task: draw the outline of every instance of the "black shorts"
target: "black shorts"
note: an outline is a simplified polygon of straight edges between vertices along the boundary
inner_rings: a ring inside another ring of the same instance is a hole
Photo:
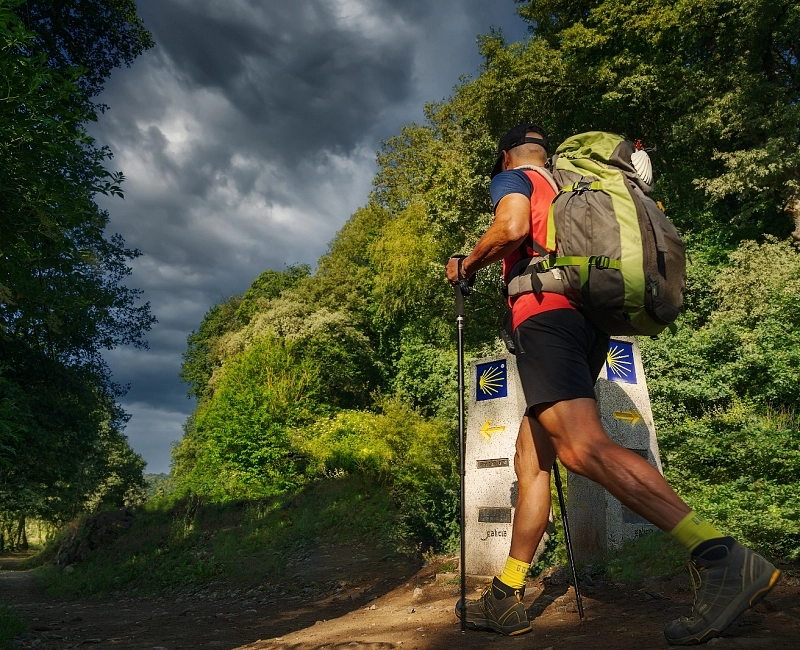
[[[517,366],[527,404],[527,411],[540,404],[575,398],[596,398],[594,386],[607,355],[609,336],[600,331],[577,310],[558,309],[541,313],[527,319],[517,327],[514,334]]]

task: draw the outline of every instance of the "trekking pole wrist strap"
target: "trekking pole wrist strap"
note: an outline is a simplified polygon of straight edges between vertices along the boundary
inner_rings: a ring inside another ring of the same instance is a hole
[[[459,285],[464,296],[468,296],[472,293],[475,280],[475,274],[471,275],[469,278],[465,277],[463,271],[463,260],[468,256],[464,255],[454,255],[453,258],[458,260],[457,263],[457,284]]]

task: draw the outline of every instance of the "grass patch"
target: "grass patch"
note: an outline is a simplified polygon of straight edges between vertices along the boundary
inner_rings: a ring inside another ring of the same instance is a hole
[[[20,617],[12,610],[0,602],[0,650],[10,650],[14,647],[11,642],[16,636],[25,631],[27,627]]]
[[[684,547],[673,540],[670,535],[657,531],[645,535],[636,540],[625,542],[618,552],[593,564],[593,574],[605,574],[610,580],[627,584],[634,584],[648,578],[676,574],[683,570],[687,560],[687,553]]]
[[[75,565],[73,573],[65,573],[52,564],[35,568],[35,574],[44,584],[49,594],[64,598],[113,596],[121,593],[152,594],[198,589],[212,581],[222,580],[238,587],[250,587],[274,582],[285,576],[289,561],[300,559],[320,544],[368,543],[389,552],[408,553],[388,489],[362,476],[346,476],[341,478],[316,482],[295,493],[268,499],[217,504],[205,504],[196,498],[187,498],[177,502],[157,501],[138,510],[130,528],[120,533],[112,544],[94,551],[86,561]]]

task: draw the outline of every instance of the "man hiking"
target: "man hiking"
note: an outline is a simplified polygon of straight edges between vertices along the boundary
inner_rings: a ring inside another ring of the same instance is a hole
[[[759,601],[776,582],[780,573],[772,564],[714,528],[688,507],[651,463],[611,440],[602,427],[593,386],[606,358],[609,337],[593,325],[561,293],[526,293],[510,299],[517,367],[528,407],[518,433],[514,463],[519,488],[509,556],[502,574],[497,576],[479,599],[466,601],[466,625],[514,636],[532,630],[522,599],[526,575],[548,522],[550,509],[550,473],[557,456],[567,469],[595,481],[633,511],[670,534],[689,550],[692,581],[696,592],[692,615],[670,622],[664,630],[668,643],[679,645],[702,643],[722,633],[738,615]],[[535,124],[520,124],[501,137],[490,188],[495,220],[467,256],[450,258],[445,273],[451,284],[470,277],[491,263],[502,260],[506,284],[512,268],[521,258],[537,256],[532,242],[547,243],[548,209],[557,189],[545,167],[547,159],[547,132]]]

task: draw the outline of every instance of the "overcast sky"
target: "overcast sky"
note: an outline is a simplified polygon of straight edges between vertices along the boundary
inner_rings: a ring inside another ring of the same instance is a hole
[[[424,103],[447,98],[462,74],[476,75],[480,65],[476,37],[500,27],[508,40],[521,40],[526,26],[516,15],[512,0],[138,0],[139,13],[157,43],[128,69],[115,69],[101,98],[110,108],[91,129],[100,144],[108,145],[115,155],[110,166],[125,173],[125,199],[102,199],[111,216],[110,232],[121,232],[128,245],[143,251],[127,284],[142,289],[159,322],[148,336],[150,351],[122,348],[106,354],[116,381],[132,387],[121,404],[132,417],[126,431],[132,446],[148,463],[146,472],[169,472],[171,444],[182,437],[182,425],[195,406],[178,375],[187,337],[210,307],[231,294],[244,292],[257,275],[267,269],[283,270],[287,264],[308,263],[314,267],[333,236],[356,208],[366,203],[375,169],[375,153],[381,142],[398,133],[403,125],[422,121]]]

